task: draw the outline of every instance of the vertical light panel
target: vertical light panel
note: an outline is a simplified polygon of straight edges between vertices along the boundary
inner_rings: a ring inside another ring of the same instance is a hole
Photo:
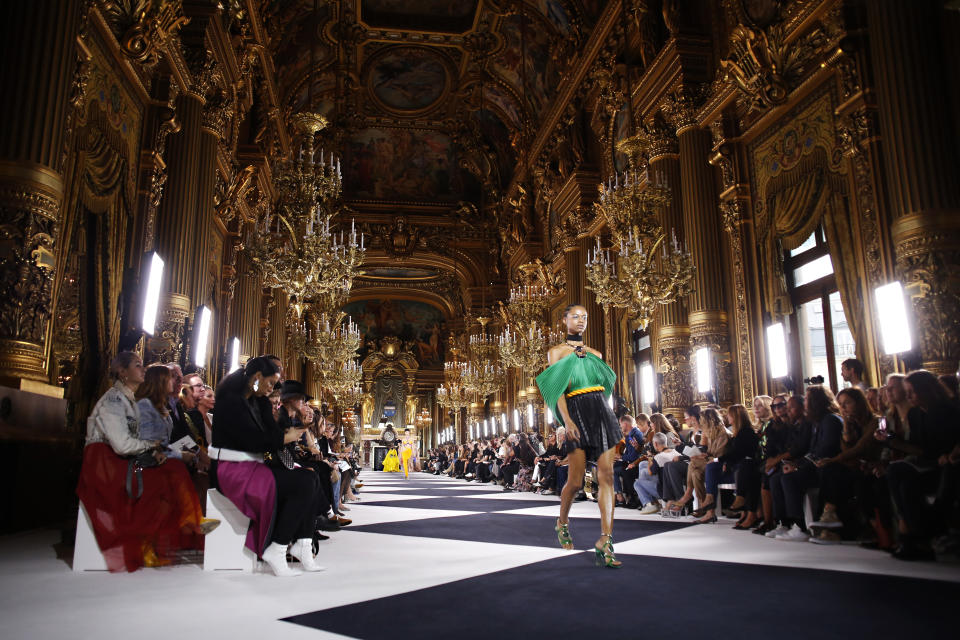
[[[520,414],[519,409],[515,408],[513,414],[514,430],[519,432],[520,428]]]
[[[154,251],[150,258],[146,287],[144,291],[143,312],[141,327],[146,334],[154,335],[159,305],[164,267],[164,260]]]
[[[238,337],[234,337],[231,341],[230,364],[229,372],[231,373],[240,368],[239,355],[240,357],[240,341]]]
[[[770,374],[772,378],[780,378],[788,375],[787,348],[783,323],[770,324],[766,329],[768,356],[768,362],[770,370]]]
[[[527,418],[528,428],[532,430],[534,426],[535,410],[532,403],[528,403],[527,408]],[[519,428],[516,430],[519,431]]]
[[[206,362],[208,342],[212,318],[212,311],[206,306],[202,306],[198,313],[199,318],[196,324],[195,332],[194,336],[195,340],[194,347],[194,364],[198,367],[204,367]]]
[[[712,386],[712,379],[710,349],[707,347],[702,347],[696,350],[697,370],[697,384],[698,392],[705,393],[711,390]]]
[[[641,366],[640,374],[641,376],[641,399],[643,404],[653,404],[655,401],[655,391],[653,366],[649,363]]]
[[[908,319],[906,301],[901,283],[897,281],[875,288],[875,295],[882,340],[885,353],[891,355],[908,351],[912,348],[912,341]]]

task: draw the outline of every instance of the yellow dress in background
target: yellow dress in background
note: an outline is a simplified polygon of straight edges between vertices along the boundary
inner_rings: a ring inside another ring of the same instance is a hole
[[[397,472],[401,471],[399,458],[395,449],[390,449],[385,457],[383,461],[383,472]]]
[[[416,441],[410,437],[402,437],[401,454],[400,456],[405,477],[409,478],[409,470],[411,457],[413,456],[413,443]]]

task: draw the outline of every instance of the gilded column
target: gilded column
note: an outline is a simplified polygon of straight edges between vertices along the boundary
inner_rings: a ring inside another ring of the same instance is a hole
[[[196,93],[188,92],[178,96],[176,111],[181,127],[179,132],[169,137],[166,162],[169,171],[164,196],[157,211],[155,249],[165,262],[165,280],[167,289],[157,333],[159,339],[150,341],[154,359],[166,361],[180,361],[183,344],[184,324],[200,301],[194,289],[194,272],[198,269],[205,271],[205,265],[197,259],[198,233],[196,223],[198,215],[196,194],[201,167],[201,145],[204,99]]]
[[[597,304],[594,292],[586,287],[588,283],[584,274],[579,274],[580,281],[579,292],[574,302],[578,302],[586,308],[588,316],[587,328],[584,337],[585,344],[600,351],[605,353],[607,346],[604,339],[604,318],[602,308]],[[579,249],[576,253],[580,263],[575,266],[575,270],[584,271],[584,261],[589,251],[596,247],[596,237],[583,235],[578,238]],[[569,288],[570,271],[568,268],[567,275]]]
[[[241,360],[259,355],[259,342],[261,307],[261,298],[262,294],[259,279],[252,271],[246,255],[241,254],[237,261],[237,269],[238,273],[234,299],[231,312],[231,325],[233,335],[239,338],[241,343]]]
[[[713,385],[720,403],[729,403],[732,397],[730,354],[727,318],[724,301],[724,266],[721,251],[720,218],[713,168],[708,162],[712,146],[711,133],[697,126],[691,109],[685,105],[680,105],[674,112],[674,122],[677,126],[684,229],[686,246],[691,253],[695,264],[694,289],[688,298],[691,356],[700,348],[708,347],[713,360]],[[706,394],[694,393],[698,402],[707,402]],[[692,391],[697,387],[693,379]]]
[[[656,325],[655,365],[664,377],[660,388],[660,402],[663,412],[681,416],[683,409],[693,404],[690,367],[690,334],[686,301],[682,299],[660,307],[659,321]],[[664,182],[671,192],[671,199],[662,212],[663,227],[666,233],[676,232],[678,240],[684,240],[681,172],[677,140],[673,133],[662,126],[649,130],[649,147],[648,172],[652,179]]]
[[[65,157],[66,121],[70,107],[71,87],[77,68],[77,37],[80,24],[80,2],[73,0],[38,0],[34,2],[3,2],[0,11],[0,28],[5,46],[4,62],[0,67],[0,123],[0,241],[3,247],[0,264],[0,383],[19,385],[21,380],[46,381],[47,334],[52,303],[51,292],[54,263],[54,244],[57,238],[64,191],[62,171]]]
[[[925,367],[938,374],[955,373],[960,357],[960,238],[960,185],[955,174],[960,161],[953,124],[953,113],[942,68],[935,64],[942,52],[943,3],[926,0],[904,3],[893,0],[877,0],[867,3],[867,16],[884,149],[883,159],[890,205],[897,270],[912,300],[919,354]]]

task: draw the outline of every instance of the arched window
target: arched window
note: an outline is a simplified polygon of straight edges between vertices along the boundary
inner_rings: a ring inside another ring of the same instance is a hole
[[[839,388],[841,361],[855,356],[855,344],[844,314],[833,266],[822,227],[818,227],[804,243],[790,251],[784,262],[784,268],[794,313],[790,316],[791,344],[791,375],[795,381],[803,380],[810,385],[819,375],[836,392]]]

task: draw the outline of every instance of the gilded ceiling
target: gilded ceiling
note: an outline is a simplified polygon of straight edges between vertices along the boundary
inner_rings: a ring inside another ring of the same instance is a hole
[[[384,201],[397,203],[479,201],[481,189],[496,195],[509,183],[517,158],[518,132],[532,129],[551,101],[564,72],[562,54],[574,41],[582,42],[603,3],[573,0],[275,0],[268,4],[270,44],[282,104],[287,114],[310,108],[326,114],[332,123],[325,134],[344,159],[344,198],[357,202]]]

